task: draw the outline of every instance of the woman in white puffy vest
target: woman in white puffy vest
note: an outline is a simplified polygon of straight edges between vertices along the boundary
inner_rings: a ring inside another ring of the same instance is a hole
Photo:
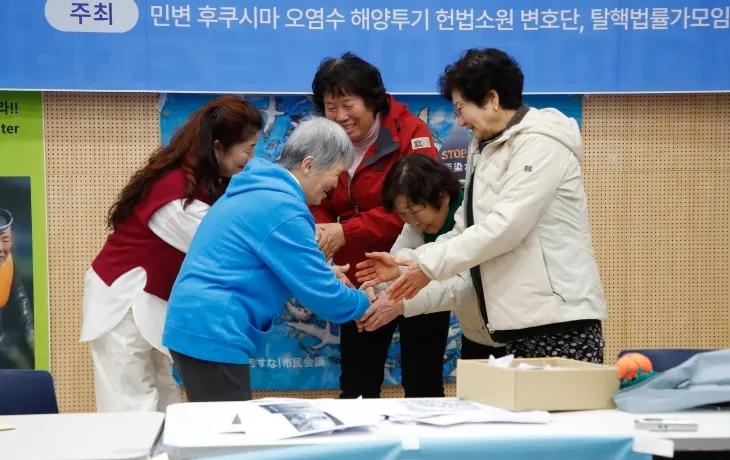
[[[497,49],[472,49],[447,68],[439,81],[441,95],[452,101],[459,123],[472,131],[473,137],[469,147],[464,205],[458,210],[454,228],[431,243],[419,248],[405,270],[386,292],[394,302],[412,298],[432,281],[448,279],[465,270],[470,272],[477,295],[482,323],[495,341],[507,344],[507,353],[520,357],[563,357],[602,364],[604,344],[601,322],[607,315],[606,303],[591,240],[587,201],[581,176],[583,149],[580,128],[575,120],[554,109],[534,109],[522,104],[522,94],[524,78],[518,64],[507,54]]]

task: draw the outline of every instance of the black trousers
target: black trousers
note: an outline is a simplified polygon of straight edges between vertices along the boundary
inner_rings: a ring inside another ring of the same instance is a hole
[[[481,344],[470,340],[464,336],[462,336],[461,349],[461,359],[488,359],[491,354],[497,359],[506,355],[506,347],[494,347]]]
[[[252,396],[250,377],[250,368],[248,364],[234,364],[213,362],[198,359],[170,350],[173,361],[181,377],[188,402],[246,401],[251,400]]]
[[[402,316],[373,332],[358,332],[355,322],[349,322],[341,325],[341,369],[340,386],[342,399],[365,398],[379,398],[383,383],[387,354],[396,326],[400,331],[402,384],[407,398],[420,397],[444,397],[443,376],[444,355],[447,343],[450,321],[450,312],[439,312],[406,318]]]

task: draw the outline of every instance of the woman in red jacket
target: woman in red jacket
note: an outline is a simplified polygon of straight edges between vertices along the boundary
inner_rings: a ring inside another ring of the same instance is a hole
[[[109,211],[108,225],[112,231],[87,273],[84,284],[81,342],[89,342],[94,371],[97,410],[101,412],[144,411],[164,411],[169,404],[181,402],[181,392],[172,375],[172,362],[169,351],[162,345],[162,336],[170,292],[194,234],[211,205],[222,195],[231,176],[241,171],[252,156],[263,122],[258,109],[236,96],[223,96],[209,102],[193,114],[185,125],[176,132],[168,145],[158,149],[132,178]]]
[[[342,57],[325,59],[319,66],[312,84],[315,107],[328,118],[335,121],[346,130],[356,149],[355,161],[340,177],[337,185],[319,205],[311,207],[318,229],[319,244],[327,259],[333,259],[336,265],[349,265],[348,277],[355,286],[359,286],[355,276],[355,264],[364,260],[366,252],[389,251],[400,233],[404,224],[398,215],[384,210],[381,200],[381,189],[386,175],[395,162],[405,155],[418,153],[437,158],[437,150],[426,124],[386,92],[379,69],[351,53],[346,53]],[[397,326],[400,332],[402,381],[406,397],[443,397],[443,357],[447,341],[450,312],[408,318],[398,317],[386,326],[371,332],[358,332],[355,321],[341,325],[341,398],[376,398],[380,395],[388,349]]]

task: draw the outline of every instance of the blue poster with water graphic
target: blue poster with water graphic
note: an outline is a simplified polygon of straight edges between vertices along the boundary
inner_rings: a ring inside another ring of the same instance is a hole
[[[339,326],[316,316],[296,299],[291,299],[282,306],[267,344],[250,362],[253,390],[311,390],[339,388],[340,363],[339,344]],[[414,96],[397,96],[415,114],[427,123],[439,152],[440,160],[464,179],[466,159],[466,149],[470,136],[467,130],[458,125],[450,102],[438,96]],[[307,96],[244,96],[259,109],[265,121],[260,140],[255,149],[256,156],[271,160],[276,159],[289,135],[300,120],[316,115],[311,98]],[[158,105],[160,109],[162,143],[168,143],[175,131],[186,121],[190,114],[216,95],[162,94]],[[554,107],[581,123],[582,103],[580,96],[568,95],[527,96],[524,103],[536,107]],[[455,381],[455,369],[461,343],[461,332],[457,320],[452,316],[447,348],[444,357],[444,379],[448,382]],[[399,334],[396,329],[385,366],[384,386],[401,384]]]

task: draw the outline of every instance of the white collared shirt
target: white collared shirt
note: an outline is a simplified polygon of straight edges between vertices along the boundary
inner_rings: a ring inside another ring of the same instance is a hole
[[[162,346],[162,335],[166,317],[167,301],[144,291],[147,280],[147,272],[141,267],[136,267],[120,276],[110,287],[91,268],[87,271],[84,282],[83,309],[83,319],[79,341],[84,342],[96,339],[116,327],[128,311],[132,308],[137,326],[145,340],[157,349],[169,356],[168,350]],[[149,221],[149,228],[161,239],[185,254],[200,223],[211,207],[199,200],[194,200],[184,209],[182,199],[176,199],[159,209]]]

